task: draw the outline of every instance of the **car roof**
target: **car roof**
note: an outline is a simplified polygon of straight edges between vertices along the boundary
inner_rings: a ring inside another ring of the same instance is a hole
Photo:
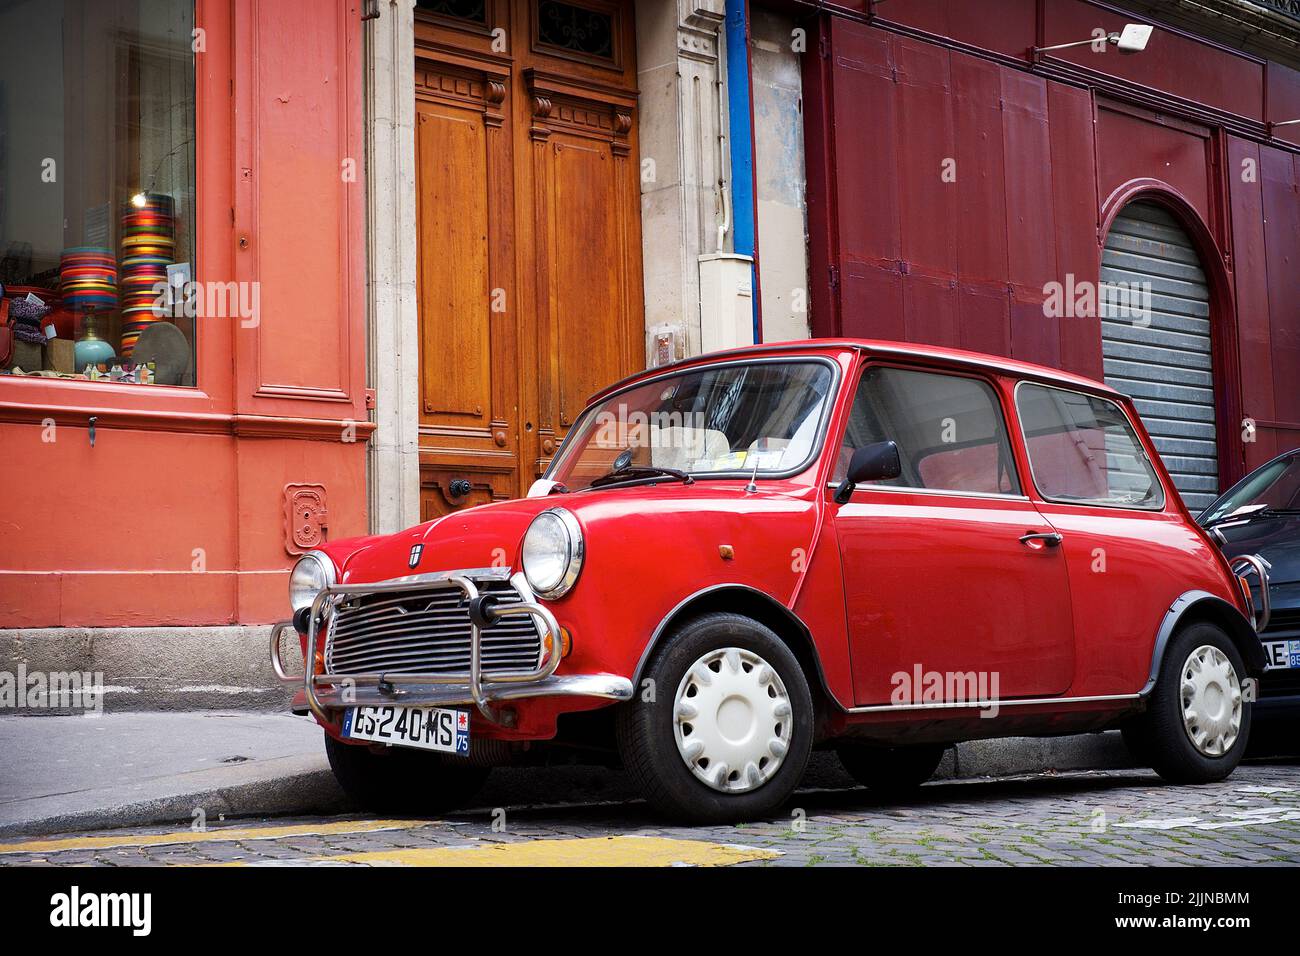
[[[919,359],[962,368],[983,370],[1013,377],[1030,379],[1080,389],[1118,399],[1125,398],[1122,394],[1102,382],[1072,373],[1010,358],[959,349],[885,340],[841,338],[820,338],[753,345],[707,353],[636,373],[608,386],[592,395],[589,405],[639,380],[697,366],[749,357],[758,358],[786,355],[836,355],[848,350],[886,358]]]

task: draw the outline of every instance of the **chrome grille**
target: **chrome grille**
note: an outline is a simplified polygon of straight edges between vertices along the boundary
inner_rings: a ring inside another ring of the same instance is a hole
[[[421,585],[407,591],[383,592],[344,600],[335,609],[328,626],[325,653],[327,673],[336,674],[390,673],[468,674],[470,667],[471,628],[465,599],[457,587]],[[530,615],[502,618],[482,632],[481,663],[483,673],[528,672],[539,666],[542,639]],[[521,603],[522,598],[506,580],[475,580],[480,593],[493,595],[500,605]]]

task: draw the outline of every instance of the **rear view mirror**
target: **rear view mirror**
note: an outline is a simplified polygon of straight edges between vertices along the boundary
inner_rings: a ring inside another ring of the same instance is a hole
[[[901,462],[899,457],[897,444],[891,439],[866,445],[855,450],[850,460],[846,476],[835,492],[834,499],[836,503],[842,504],[848,501],[857,483],[892,479],[901,476]]]

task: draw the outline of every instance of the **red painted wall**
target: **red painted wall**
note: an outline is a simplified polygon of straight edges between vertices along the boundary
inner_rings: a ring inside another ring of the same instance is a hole
[[[317,483],[326,487],[330,538],[366,532],[365,449],[370,427],[365,406],[364,210],[360,12],[356,1],[325,4],[310,0],[197,0],[195,21],[206,33],[206,51],[197,55],[197,280],[260,282],[260,322],[246,329],[238,319],[202,318],[197,322],[197,388],[136,386],[0,377],[0,520],[0,627],[174,625],[269,622],[287,614],[284,485]],[[99,418],[95,447],[88,441],[88,418]],[[355,159],[356,178],[342,175],[347,158]]]
[[[1249,356],[1243,354],[1242,371],[1243,390],[1250,400],[1246,411],[1262,423],[1259,456],[1269,449],[1279,452],[1300,446],[1300,155],[1269,147],[1259,147],[1258,179],[1254,182],[1242,181],[1239,162],[1231,181],[1234,218],[1242,219],[1241,234],[1258,238],[1261,221],[1263,249],[1237,250],[1238,298],[1252,302],[1249,311],[1244,302],[1239,309],[1243,337],[1253,345]],[[1254,145],[1234,141],[1233,148],[1246,151]],[[1252,220],[1251,210],[1257,206],[1260,215]]]
[[[821,54],[803,59],[813,334],[881,337],[969,348],[1025,359],[1101,378],[1100,322],[1095,318],[1043,316],[1044,287],[1048,282],[1097,281],[1103,238],[1115,213],[1136,197],[1168,204],[1196,242],[1213,291],[1215,369],[1218,388],[1221,478],[1229,482],[1282,449],[1300,446],[1300,198],[1297,188],[1300,152],[1265,144],[1265,120],[1300,114],[1300,74],[1184,35],[1158,30],[1147,53],[1132,57],[1083,51],[1031,71],[1028,52],[1040,20],[1046,44],[1086,38],[1094,25],[1118,29],[1126,17],[1087,0],[904,0],[879,7],[877,22],[823,13]],[[1258,442],[1241,443],[1241,417],[1258,420]],[[955,161],[955,181],[945,182],[941,174],[947,160]],[[1253,159],[1254,179],[1242,166]]]

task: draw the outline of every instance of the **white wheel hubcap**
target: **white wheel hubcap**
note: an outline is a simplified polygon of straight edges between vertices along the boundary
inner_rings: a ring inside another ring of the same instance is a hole
[[[758,789],[778,771],[790,746],[793,716],[791,702],[779,675],[763,658],[749,650],[730,647],[714,650],[699,658],[688,670],[678,688],[674,703],[674,733],[680,755],[693,774],[712,789],[726,793],[742,793]]]
[[[1199,752],[1208,756],[1221,756],[1231,749],[1240,732],[1242,711],[1242,696],[1239,678],[1230,661],[1217,647],[1202,644],[1187,657],[1181,672],[1181,696],[1184,725],[1190,739]]]

